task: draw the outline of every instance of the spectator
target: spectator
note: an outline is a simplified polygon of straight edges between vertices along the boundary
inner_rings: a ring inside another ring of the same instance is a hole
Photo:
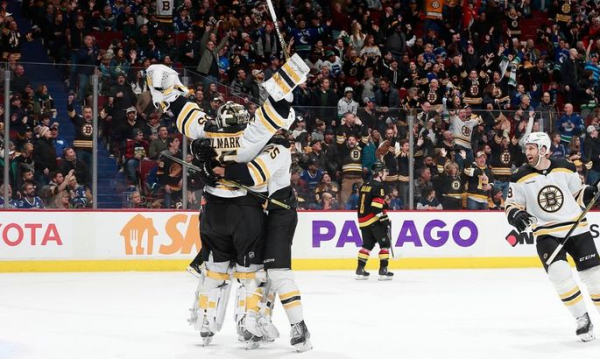
[[[163,153],[167,153],[174,157],[181,158],[182,156],[180,149],[180,140],[176,137],[167,139],[167,149],[161,152],[159,157],[157,175],[161,184],[165,190],[163,208],[168,208],[175,207],[179,208],[180,206],[175,204],[182,201],[182,192],[183,170],[182,165],[162,155]]]
[[[587,129],[587,135],[584,143],[584,147],[587,157],[592,163],[592,167],[588,170],[586,183],[592,185],[597,182],[600,178],[600,140],[598,137],[598,132],[597,128],[590,124]]]
[[[17,203],[15,200],[11,199],[12,197],[12,188],[9,183],[8,192],[9,198],[8,205],[5,205],[4,194],[5,185],[1,183],[0,188],[0,209],[12,209],[17,208]]]
[[[201,49],[200,60],[196,69],[200,74],[204,76],[203,83],[205,86],[213,82],[218,82],[219,80],[218,64],[219,52],[226,45],[229,38],[229,33],[225,35],[217,46],[216,41],[216,35],[220,22],[217,22],[214,28],[210,25],[205,27],[205,31],[200,43],[199,49]]]
[[[49,182],[49,173],[57,170],[56,153],[52,139],[52,132],[48,127],[44,126],[38,128],[38,139],[35,144],[34,151],[35,175],[37,183],[45,184]]]
[[[323,194],[322,198],[322,202],[320,206],[317,208],[320,210],[326,211],[331,210],[337,210],[339,209],[337,201],[331,194],[327,192]]]
[[[326,78],[321,78],[319,81],[319,87],[314,92],[311,97],[312,102],[311,104],[313,112],[313,117],[324,121],[327,127],[336,127],[337,125],[336,107],[338,102],[338,97],[332,89],[330,79]]]
[[[149,153],[148,157],[154,160],[158,159],[158,155],[162,152],[168,148],[168,144],[169,134],[166,126],[162,125],[158,127],[157,138],[151,141],[149,147]]]
[[[20,94],[25,91],[26,87],[30,85],[30,82],[27,76],[25,76],[25,70],[23,65],[17,64],[11,78],[10,83],[10,87],[13,93]]]
[[[36,193],[36,187],[32,182],[27,182],[22,185],[20,194],[21,194],[20,198],[16,202],[16,208],[21,209],[30,209],[34,208],[39,209],[44,209],[44,204],[40,197],[36,196],[35,191]]]
[[[314,158],[309,161],[308,168],[302,172],[300,177],[307,185],[308,190],[313,193],[317,187],[317,186],[321,180],[323,173],[319,168],[319,163],[318,159]]]
[[[72,208],[86,208],[91,204],[92,200],[92,196],[89,190],[85,186],[78,183],[75,176],[70,176],[68,180],[68,189],[70,196],[70,203]]]
[[[443,208],[442,204],[437,200],[435,190],[431,187],[426,187],[422,189],[422,194],[417,203],[416,210],[442,210]]]
[[[67,109],[69,117],[75,129],[75,139],[73,143],[73,147],[78,153],[81,160],[85,163],[88,168],[92,168],[92,155],[93,147],[92,147],[94,131],[93,122],[93,112],[91,106],[83,106],[82,115],[77,114],[73,105],[75,98],[74,94],[70,94],[67,103]]]
[[[483,151],[478,151],[476,155],[476,161],[469,166],[465,168],[465,173],[467,177],[468,186],[467,187],[467,209],[472,210],[487,210],[489,205],[488,200],[489,197],[493,188],[494,177],[490,169],[486,165],[487,157]]]
[[[542,132],[549,132],[555,130],[555,124],[558,119],[558,114],[555,108],[557,103],[553,102],[549,92],[544,92],[542,96],[542,100],[540,104],[536,109],[536,117],[540,125],[539,130]]]
[[[132,133],[133,137],[132,139],[127,139],[126,142],[124,154],[124,161],[125,173],[130,186],[139,184],[138,169],[142,160],[147,160],[148,146],[147,141],[145,141],[142,130],[135,128]]]
[[[553,158],[565,158],[567,155],[567,150],[564,145],[561,141],[561,136],[560,134],[555,132],[551,136],[552,141],[550,150],[552,159]]]
[[[72,148],[67,148],[64,152],[64,159],[62,162],[60,171],[65,177],[73,170],[78,183],[84,184],[89,187],[91,187],[91,174],[88,168],[84,162],[78,159],[76,151]]]
[[[354,91],[352,87],[346,87],[344,91],[344,97],[340,98],[337,105],[337,109],[338,119],[340,119],[347,113],[352,113],[353,115],[357,115],[359,106],[358,102],[354,101],[353,97],[354,95]]]
[[[574,136],[579,135],[583,132],[584,126],[583,120],[579,114],[573,112],[573,105],[570,103],[566,103],[564,107],[564,113],[561,117],[557,123],[557,128],[561,135],[561,142],[564,144],[568,144]]]
[[[84,36],[83,45],[79,50],[77,54],[77,70],[79,82],[78,89],[79,87],[78,95],[79,101],[83,102],[85,99],[84,93],[85,87],[90,83],[90,76],[94,74],[94,68],[101,57],[98,49],[94,44],[93,36]]]

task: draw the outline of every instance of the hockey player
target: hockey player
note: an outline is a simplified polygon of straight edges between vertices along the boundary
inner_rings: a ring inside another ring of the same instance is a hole
[[[195,139],[191,147],[207,184],[201,222],[202,259],[205,263],[198,287],[190,321],[199,329],[204,345],[208,345],[222,326],[230,288],[230,267],[235,265],[235,277],[244,288],[244,312],[238,325],[247,344],[260,340],[262,334],[256,325],[262,284],[267,279],[262,267],[262,238],[265,220],[261,201],[245,190],[217,180],[212,171],[212,152],[216,151],[219,163],[246,162],[254,158],[276,131],[281,127],[288,128],[295,117],[290,105],[294,87],[306,80],[308,68],[298,56],[294,55],[265,85],[270,98],[255,113],[256,120],[246,126],[249,116],[243,106],[228,102],[218,110],[216,119],[212,119],[193,102],[184,97],[190,92],[179,80],[176,72],[162,65],[153,65],[148,68],[147,79],[154,105],[165,110],[169,109],[175,114],[178,129],[186,136]],[[256,192],[264,192],[268,188],[264,186],[251,189]],[[232,222],[224,222],[225,217]],[[206,146],[207,138],[211,145]]]
[[[389,231],[390,225],[389,219],[386,213],[387,205],[385,201],[385,193],[382,181],[384,181],[387,173],[385,166],[382,162],[376,161],[372,167],[373,179],[359,188],[359,199],[358,220],[361,231],[363,243],[358,255],[358,266],[356,270],[357,280],[365,280],[369,278],[370,273],[365,270],[365,267],[372,249],[377,242],[380,248],[379,255],[380,262],[379,275],[379,280],[391,280],[393,277],[393,273],[388,271],[389,252],[391,243]]]
[[[531,227],[536,239],[537,252],[560,298],[577,321],[576,335],[584,342],[594,340],[593,326],[590,319],[578,285],[573,278],[571,269],[566,258],[567,253],[573,258],[581,279],[586,285],[596,307],[600,312],[600,259],[586,220],[581,221],[553,262],[548,266],[545,262],[559,245],[581,214],[583,204],[591,199],[598,190],[597,185],[587,187],[582,185],[573,163],[563,159],[549,158],[551,142],[548,134],[540,132],[532,132],[524,141],[527,163],[511,175],[505,210],[508,222],[520,232]],[[511,241],[511,245],[516,245],[516,241]]]
[[[268,213],[267,218],[263,258],[264,267],[267,272],[268,282],[263,292],[261,315],[259,319],[259,324],[265,338],[272,339],[278,337],[278,333],[272,324],[270,320],[276,294],[278,294],[291,326],[290,343],[300,352],[312,349],[310,334],[304,321],[300,292],[294,278],[291,268],[291,247],[298,219],[297,212],[297,200],[290,185],[291,154],[289,148],[289,143],[285,136],[277,136],[265,148],[257,158],[246,164],[234,164],[225,168],[219,167],[214,169],[215,174],[245,185],[254,186],[267,183],[269,197],[290,205],[290,210],[269,202],[266,206]]]

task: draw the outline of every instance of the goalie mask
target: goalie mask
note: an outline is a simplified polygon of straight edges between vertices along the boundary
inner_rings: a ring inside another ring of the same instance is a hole
[[[243,105],[238,104],[231,101],[229,101],[217,109],[217,114],[215,122],[219,128],[223,128],[236,125],[244,125],[248,123],[249,119],[249,113]]]
[[[159,109],[159,104],[164,111],[168,110],[170,103],[175,101],[180,96],[184,96],[189,93],[189,89],[183,85],[179,79],[178,73],[172,69],[164,65],[159,64],[149,66],[146,72],[146,80],[152,96],[152,101],[155,107]]]

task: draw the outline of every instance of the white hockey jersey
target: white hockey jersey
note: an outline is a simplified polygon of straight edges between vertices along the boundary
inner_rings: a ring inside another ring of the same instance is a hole
[[[454,144],[470,149],[471,147],[471,141],[473,130],[473,128],[482,122],[481,118],[477,116],[464,121],[460,119],[461,118],[455,115],[450,117],[448,121],[450,125],[450,129],[453,136]]]
[[[290,186],[291,182],[291,175],[290,173],[292,162],[290,149],[278,144],[269,144],[264,149],[256,158],[247,164],[250,174],[253,179],[255,184],[262,185],[266,185],[269,195],[271,195],[281,189]]]
[[[547,170],[539,171],[528,165],[522,166],[511,176],[507,198],[505,204],[505,213],[510,216],[512,211],[523,210],[537,218],[537,223],[532,226],[534,236],[549,235],[560,238],[565,236],[582,212],[584,191],[586,186],[583,185],[573,163],[563,159],[551,159],[551,165]],[[584,218],[572,234],[577,235],[588,231],[588,222]]]

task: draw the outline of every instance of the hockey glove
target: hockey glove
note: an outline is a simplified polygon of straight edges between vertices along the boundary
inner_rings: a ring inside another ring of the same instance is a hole
[[[196,139],[191,143],[190,147],[191,151],[194,156],[194,158],[200,162],[206,162],[210,163],[217,155],[216,151],[212,148],[210,139]]]
[[[535,222],[535,217],[534,217],[527,212],[525,211],[520,211],[514,215],[511,225],[512,225],[516,228],[518,232],[522,232],[524,231]]]
[[[382,214],[384,215],[379,216],[379,222],[384,225],[387,226],[389,226],[390,223],[389,218],[387,214]]]
[[[200,179],[206,184],[211,186],[215,186],[220,178],[220,177],[214,174],[213,170],[212,161],[208,161],[206,162],[197,162],[197,166],[202,170],[199,173],[199,175]]]

